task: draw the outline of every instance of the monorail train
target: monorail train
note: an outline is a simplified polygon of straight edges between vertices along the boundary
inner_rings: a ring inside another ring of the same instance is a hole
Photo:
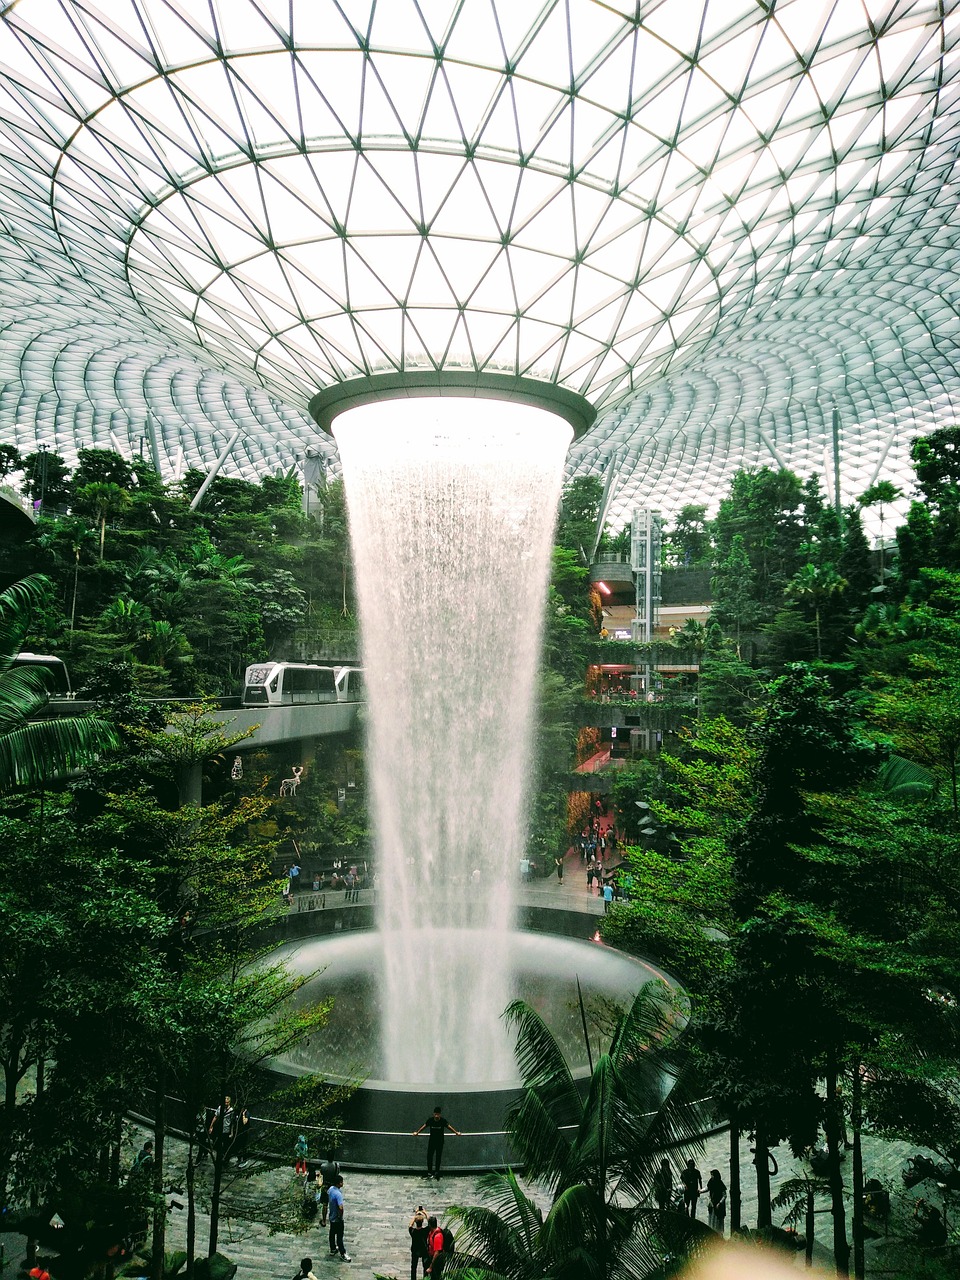
[[[338,669],[337,683],[338,701],[343,702],[360,702],[365,700],[364,685],[364,674],[362,668],[346,666]]]
[[[63,660],[55,656],[21,651],[12,661],[11,668],[38,669],[44,671],[47,677],[46,686],[50,699],[68,699],[74,697],[68,672]]]
[[[242,707],[255,707],[352,702],[362,700],[362,668],[275,661],[248,666],[245,674]]]

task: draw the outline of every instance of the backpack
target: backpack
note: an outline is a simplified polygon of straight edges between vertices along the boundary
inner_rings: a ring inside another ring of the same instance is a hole
[[[453,1256],[455,1249],[455,1238],[451,1229],[445,1226],[441,1230],[443,1245],[443,1250],[449,1258]]]

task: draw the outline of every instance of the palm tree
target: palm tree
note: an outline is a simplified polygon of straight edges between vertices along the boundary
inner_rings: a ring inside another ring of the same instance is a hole
[[[875,506],[879,508],[880,533],[879,544],[879,586],[881,590],[885,585],[886,572],[884,563],[885,555],[884,506],[895,502],[897,498],[901,496],[901,491],[889,481],[879,481],[870,486],[857,500],[861,508]]]
[[[818,661],[822,659],[821,624],[821,606],[832,594],[844,591],[848,585],[847,581],[837,573],[833,565],[828,563],[820,566],[808,562],[801,567],[787,586],[785,594],[808,600],[813,604],[815,619],[817,654]]]
[[[33,611],[44,603],[50,590],[49,579],[33,574],[0,593],[0,792],[16,786],[38,786],[53,777],[83,767],[104,750],[119,745],[115,732],[105,721],[93,716],[67,717],[37,721],[32,719],[48,702],[47,673],[38,668],[15,667],[14,662],[29,632]]]
[[[76,494],[76,506],[89,509],[99,524],[99,558],[102,562],[104,556],[105,531],[107,520],[122,513],[131,503],[130,495],[117,484],[108,482],[97,482],[81,487]]]
[[[592,1066],[586,1088],[582,1091],[552,1032],[536,1012],[522,1001],[512,1002],[505,1015],[517,1032],[517,1055],[524,1091],[508,1116],[508,1127],[516,1154],[527,1175],[549,1190],[553,1200],[546,1216],[521,1190],[513,1173],[488,1175],[482,1182],[492,1207],[455,1206],[452,1211],[464,1227],[459,1266],[467,1266],[478,1276],[543,1277],[552,1280],[640,1280],[657,1272],[667,1254],[689,1253],[712,1234],[705,1225],[679,1213],[648,1207],[656,1165],[665,1157],[699,1144],[704,1109],[695,1101],[675,1011],[663,984],[647,983],[615,1025],[609,1045]]]

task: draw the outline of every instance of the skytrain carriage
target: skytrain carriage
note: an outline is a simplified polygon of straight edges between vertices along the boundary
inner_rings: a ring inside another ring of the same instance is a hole
[[[66,699],[74,697],[67,668],[61,658],[51,655],[20,652],[11,662],[11,668],[25,668],[45,671],[47,678],[47,690],[51,699]]]
[[[338,702],[336,671],[334,667],[303,663],[281,662],[267,662],[250,666],[246,670],[242,703],[243,707],[258,707],[326,703]]]
[[[362,668],[351,667],[347,666],[339,669],[337,677],[337,686],[338,702],[358,702],[365,701],[364,673]]]

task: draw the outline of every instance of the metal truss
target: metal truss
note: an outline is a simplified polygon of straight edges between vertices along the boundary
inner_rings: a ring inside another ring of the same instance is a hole
[[[0,6],[0,435],[29,449],[39,440],[67,454],[87,444],[151,452],[165,470],[210,465],[239,426],[230,468],[249,477],[290,464],[309,447],[326,449],[305,409],[312,397],[341,381],[416,370],[503,374],[553,383],[592,402],[599,418],[569,455],[572,473],[620,471],[610,519],[625,521],[633,508],[716,501],[735,468],[769,463],[831,474],[833,413],[840,415],[842,496],[849,501],[878,473],[906,479],[910,439],[954,419],[960,288],[956,0],[363,0],[11,0]]]

